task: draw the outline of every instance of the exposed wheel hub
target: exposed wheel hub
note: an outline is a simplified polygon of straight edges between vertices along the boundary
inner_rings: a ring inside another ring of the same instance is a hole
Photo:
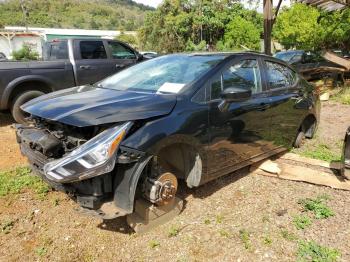
[[[155,204],[160,205],[165,205],[174,199],[177,191],[178,185],[177,179],[175,175],[169,172],[167,172],[162,174],[155,178],[147,178],[144,184],[143,192],[146,199]]]

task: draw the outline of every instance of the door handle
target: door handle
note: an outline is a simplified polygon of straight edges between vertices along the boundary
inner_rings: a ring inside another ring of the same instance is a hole
[[[84,65],[80,66],[79,68],[83,70],[89,70],[93,68],[89,65],[82,66]]]
[[[116,68],[119,69],[121,69],[125,67],[125,65],[121,64],[116,64]]]

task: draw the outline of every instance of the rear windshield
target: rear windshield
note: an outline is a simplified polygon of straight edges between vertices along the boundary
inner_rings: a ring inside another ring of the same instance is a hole
[[[56,42],[49,42],[45,44],[44,49],[44,60],[57,60],[68,59],[68,45],[67,41],[58,41]]]
[[[221,55],[168,55],[146,61],[124,70],[100,82],[98,86],[105,88],[119,90],[130,90],[159,93],[179,93],[185,85],[201,77],[205,73],[225,58],[225,56]]]

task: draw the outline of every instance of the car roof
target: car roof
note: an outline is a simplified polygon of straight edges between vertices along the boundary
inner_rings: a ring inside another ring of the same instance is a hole
[[[184,53],[180,53],[168,54],[171,55],[176,55],[195,56],[222,56],[227,57],[231,56],[244,55],[254,55],[263,57],[267,57],[271,58],[272,56],[267,55],[263,53],[251,51],[246,51],[242,52],[194,52]]]
[[[288,50],[284,51],[281,51],[276,53],[276,54],[287,53],[303,53],[306,51],[302,50]]]

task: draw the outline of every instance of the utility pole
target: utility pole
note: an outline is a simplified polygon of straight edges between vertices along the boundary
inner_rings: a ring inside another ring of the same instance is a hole
[[[23,20],[25,25],[26,31],[26,32],[30,31],[28,29],[28,25],[27,18],[29,17],[29,13],[26,6],[25,7],[25,3],[24,0],[20,0],[20,3],[23,15]]]
[[[271,38],[272,32],[272,27],[274,18],[273,15],[273,0],[265,0],[263,1],[264,23],[264,50],[265,54],[270,55],[272,54],[271,42],[272,36]]]

